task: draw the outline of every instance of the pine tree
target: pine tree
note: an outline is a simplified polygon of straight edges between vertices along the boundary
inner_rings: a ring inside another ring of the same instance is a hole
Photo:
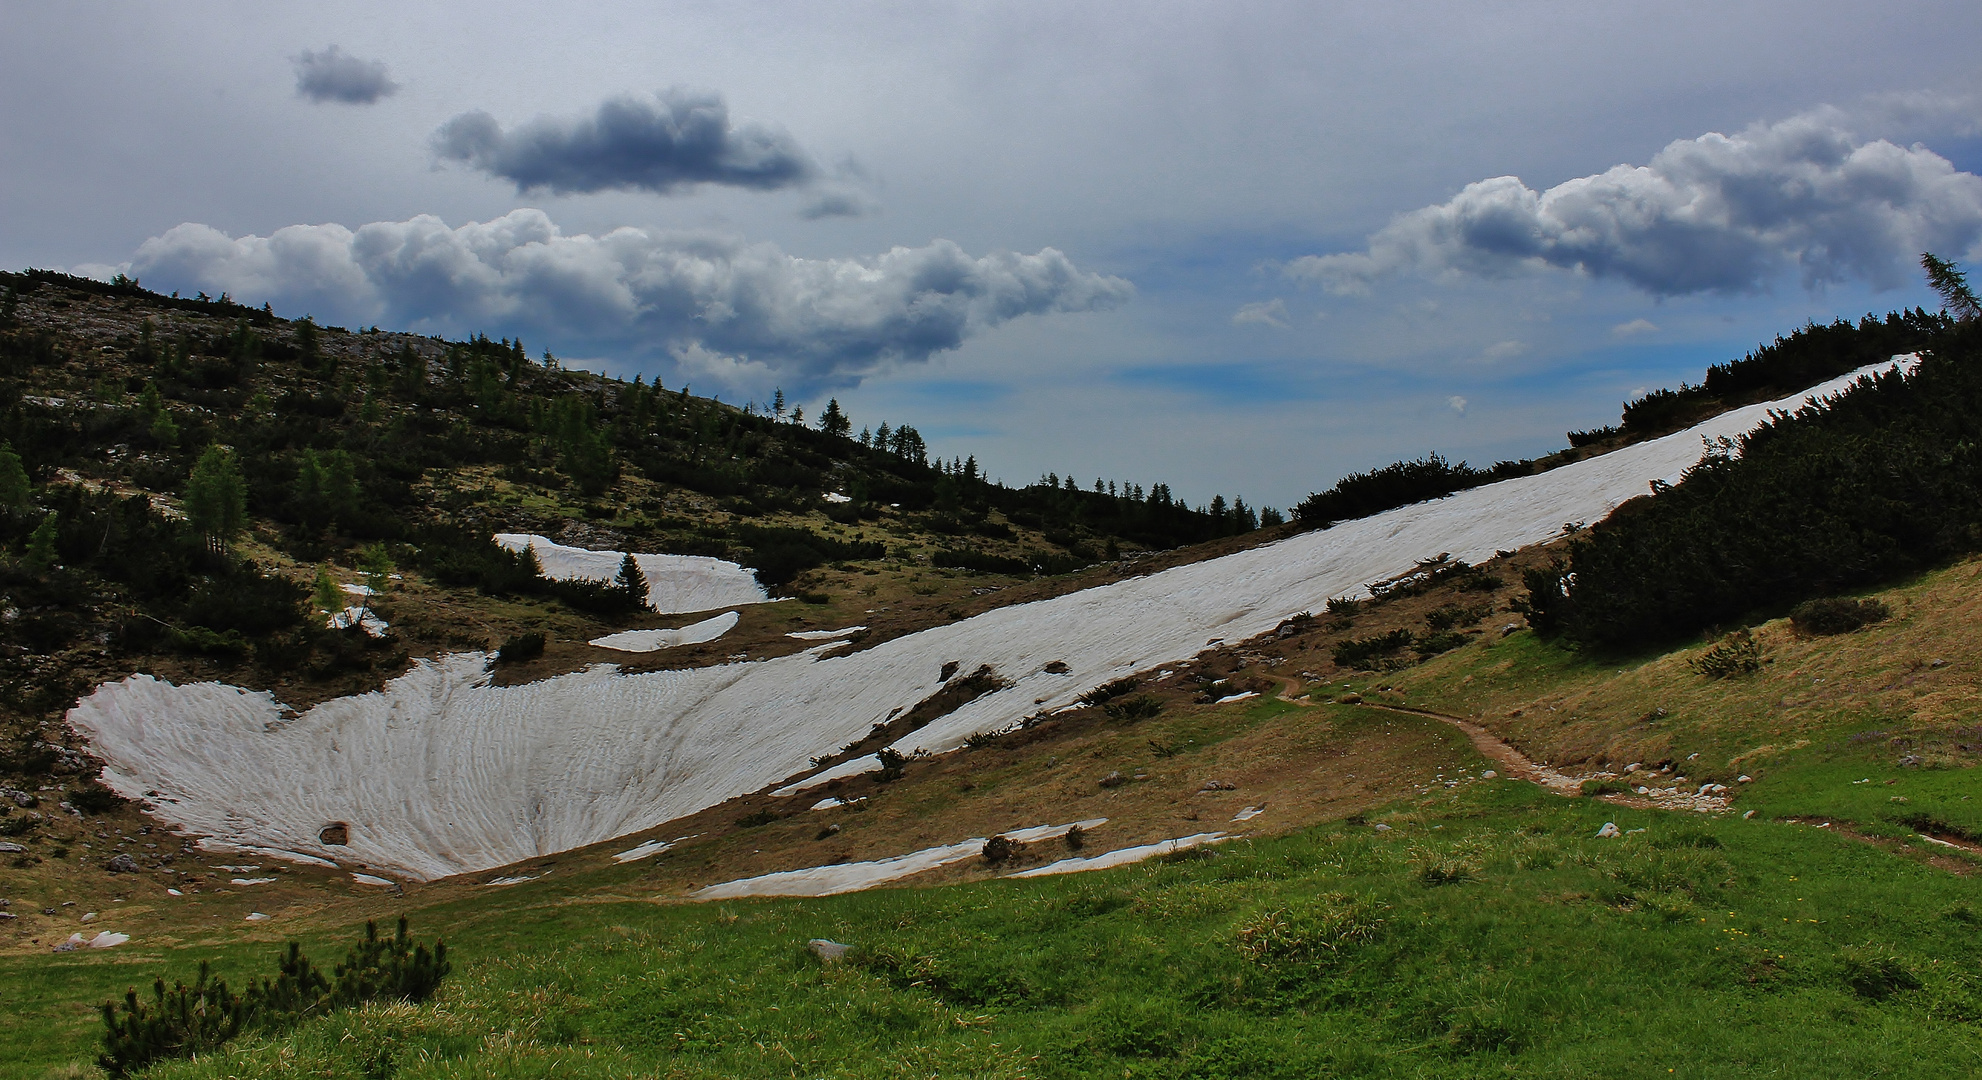
[[[25,560],[30,568],[36,570],[45,570],[55,565],[59,555],[57,547],[59,521],[57,513],[51,510],[31,534],[27,542]]]
[[[1921,260],[1929,284],[1942,298],[1944,311],[1959,321],[1968,321],[1982,316],[1982,306],[1967,282],[1965,275],[1956,264],[1939,258],[1931,253],[1922,253]]]
[[[359,568],[364,577],[366,586],[370,590],[363,605],[369,612],[378,598],[385,595],[390,588],[395,565],[382,542],[375,542],[360,551]]]
[[[771,404],[773,413],[776,419],[782,421],[786,407],[786,400],[780,387],[774,390],[774,397]]]
[[[624,595],[627,606],[633,610],[642,610],[648,607],[649,585],[635,557],[631,552],[624,554],[617,574],[613,582],[613,587]]]
[[[845,437],[850,431],[850,422],[835,398],[830,400],[818,422],[820,430],[830,435]]]
[[[0,507],[17,508],[28,506],[32,495],[32,486],[21,459],[8,443],[0,443]]]
[[[319,565],[312,589],[312,603],[327,616],[335,615],[345,607],[344,593],[325,565]]]
[[[209,549],[217,553],[224,551],[246,526],[246,485],[232,450],[219,444],[211,444],[203,453],[191,474],[183,498],[183,508],[192,527],[205,536]]]

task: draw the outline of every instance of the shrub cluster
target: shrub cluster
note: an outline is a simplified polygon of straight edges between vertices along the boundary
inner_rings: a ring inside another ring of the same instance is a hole
[[[1802,633],[1813,635],[1832,635],[1852,632],[1864,626],[1884,621],[1890,616],[1890,611],[1884,603],[1875,599],[1857,600],[1832,597],[1806,601],[1791,609],[1789,618],[1793,626]]]
[[[250,984],[246,995],[233,992],[224,980],[211,978],[208,963],[203,960],[193,986],[176,981],[169,992],[162,977],[155,980],[151,1002],[142,1001],[135,989],[128,990],[122,1004],[111,1002],[101,1005],[105,1048],[97,1062],[112,1078],[122,1078],[159,1060],[190,1056],[216,1048],[245,1031],[280,1029],[314,1016],[379,1000],[426,1001],[451,969],[444,943],[436,941],[431,950],[409,938],[407,920],[401,917],[394,937],[380,939],[376,922],[367,921],[364,939],[349,949],[344,959],[327,978],[292,941],[278,961],[277,977]]]
[[[1872,585],[1982,547],[1982,326],[1971,321],[1939,332],[1912,376],[1891,372],[1866,378],[1830,402],[1779,414],[1739,442],[1715,447],[1676,484],[1657,493],[1633,513],[1602,521],[1571,545],[1568,561],[1527,573],[1529,616],[1536,629],[1590,643],[1621,644],[1672,640],[1715,624],[1733,624],[1810,599]]]

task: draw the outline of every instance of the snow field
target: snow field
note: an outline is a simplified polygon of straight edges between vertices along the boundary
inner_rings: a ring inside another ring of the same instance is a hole
[[[722,607],[766,602],[769,598],[750,570],[728,561],[705,556],[635,553],[634,558],[648,582],[648,605],[660,614],[673,614],[704,611]],[[625,553],[569,547],[537,534],[497,533],[494,542],[508,550],[519,552],[534,547],[544,575],[557,580],[585,579],[611,582],[617,575]]]
[[[1118,850],[1091,857],[1065,859],[1054,863],[1009,875],[1015,878],[1047,876],[1103,869],[1134,863],[1153,857],[1202,845],[1221,842],[1232,838],[1221,832],[1196,834]]]
[[[127,797],[150,800],[157,816],[225,847],[388,869],[421,879],[488,869],[644,830],[739,795],[783,783],[781,795],[876,767],[872,756],[821,771],[811,766],[937,690],[946,661],[967,673],[986,663],[1015,685],[981,697],[894,744],[904,754],[953,750],[973,733],[1008,729],[1030,714],[1070,707],[1078,695],[1112,679],[1188,660],[1213,640],[1239,641],[1270,630],[1286,617],[1410,569],[1416,561],[1446,552],[1471,562],[1560,535],[1564,522],[1596,520],[1655,480],[1672,482],[1701,456],[1701,439],[1740,435],[1776,409],[1800,406],[1800,396],[1724,414],[1683,432],[1533,476],[1506,481],[1219,558],[1029,604],[1002,608],[844,656],[823,655],[834,642],[788,657],[701,669],[621,675],[609,664],[524,686],[491,687],[480,652],[429,659],[375,693],[328,701],[294,717],[270,696],[216,683],[174,686],[140,674],[99,688],[70,712],[68,720],[106,763],[104,782]],[[323,845],[318,835],[330,822],[349,825],[349,845]],[[1069,676],[1044,672],[1056,660],[1070,666]],[[1813,392],[1836,392],[1855,374]]]

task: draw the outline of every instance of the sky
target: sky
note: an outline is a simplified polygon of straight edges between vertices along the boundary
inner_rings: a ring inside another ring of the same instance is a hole
[[[1623,399],[1687,379],[1805,322],[1936,303],[1919,279],[1918,253],[1982,260],[1982,6],[1969,3],[1329,3],[733,3],[11,4],[0,8],[0,263],[134,277],[159,291],[206,292],[337,325],[516,338],[567,363],[746,403],[782,393],[813,416],[833,397],[860,427],[911,422],[943,457],[974,455],[991,475],[1020,484],[1049,471],[1286,507],[1345,474],[1432,451],[1480,464],[1559,449],[1565,430],[1614,423]]]

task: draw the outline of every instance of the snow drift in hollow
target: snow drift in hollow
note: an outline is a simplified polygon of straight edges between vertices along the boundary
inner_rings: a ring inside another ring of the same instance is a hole
[[[380,692],[333,700],[292,718],[271,696],[210,682],[177,687],[142,675],[100,686],[68,718],[106,763],[103,781],[128,798],[150,798],[159,817],[230,844],[371,865],[425,878],[491,868],[640,831],[740,794],[795,780],[816,771],[808,759],[831,753],[938,689],[946,662],[965,674],[987,664],[1012,685],[980,697],[895,744],[901,751],[952,749],[974,732],[1002,729],[1037,711],[1061,708],[1102,682],[1192,657],[1212,638],[1240,641],[1444,551],[1469,562],[1557,536],[1566,521],[1593,521],[1655,479],[1672,482],[1701,456],[1701,438],[1740,434],[1805,395],[1727,413],[1683,432],[1540,474],[1489,485],[1235,554],[1030,604],[1002,608],[844,656],[822,655],[835,642],[779,659],[692,670],[621,675],[610,664],[520,687],[490,687],[480,653],[425,661]],[[348,823],[348,843],[328,846],[320,836],[331,822]],[[1067,676],[1044,672],[1056,660],[1070,665]],[[1835,392],[1851,375],[1816,391]]]
[[[633,555],[648,583],[648,605],[660,614],[672,614],[704,611],[727,606],[765,602],[769,597],[750,570],[732,562],[706,556],[637,553]],[[537,534],[497,533],[495,543],[517,553],[533,547],[544,575],[557,580],[580,579],[610,581],[617,577],[625,552],[600,551],[563,545]]]

